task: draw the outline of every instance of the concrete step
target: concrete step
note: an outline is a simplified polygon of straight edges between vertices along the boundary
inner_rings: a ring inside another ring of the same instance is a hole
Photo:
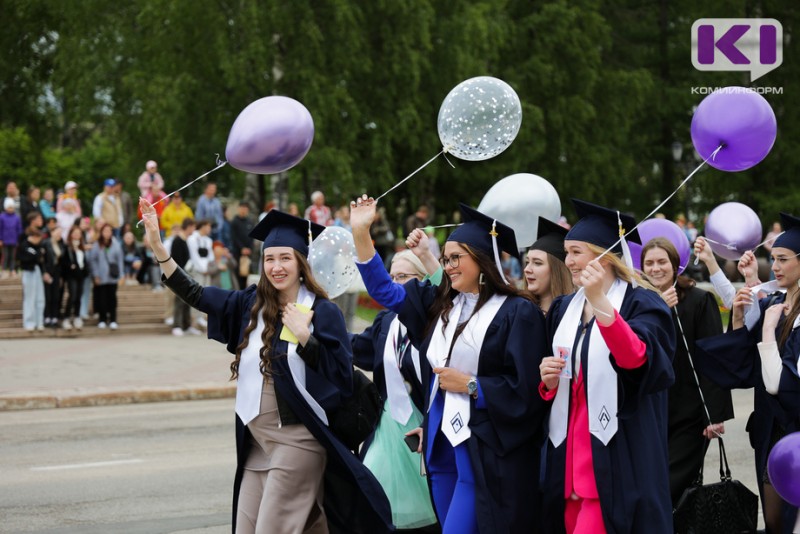
[[[65,330],[59,327],[58,329],[48,328],[41,332],[27,332],[20,326],[16,328],[0,327],[0,339],[16,339],[52,337],[64,337],[68,338],[81,337],[102,337],[118,335],[147,334],[169,334],[172,328],[162,323],[159,324],[120,324],[119,329],[115,331],[108,329],[98,329],[97,326],[85,324],[81,330]]]

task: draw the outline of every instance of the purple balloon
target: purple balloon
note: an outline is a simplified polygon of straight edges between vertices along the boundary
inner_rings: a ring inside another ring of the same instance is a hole
[[[796,432],[786,436],[777,442],[770,452],[768,459],[768,472],[771,483],[782,499],[796,507],[800,507],[800,432]]]
[[[679,273],[682,273],[686,268],[689,261],[691,250],[691,246],[688,237],[678,225],[670,220],[658,218],[655,218],[644,221],[639,225],[638,230],[643,245],[645,245],[651,240],[658,237],[666,238],[674,245],[679,255]],[[633,262],[636,269],[641,269],[641,253],[642,247],[632,242],[631,249]],[[634,255],[634,246],[635,244],[638,253]]]
[[[760,243],[762,234],[762,225],[756,213],[749,207],[743,204],[735,202],[728,202],[718,206],[709,214],[705,228],[705,237],[718,243],[708,241],[711,248],[718,256],[730,260],[739,260],[745,251],[751,250]]]
[[[720,170],[733,172],[745,170],[757,164],[764,159],[771,149],[775,141],[777,129],[776,117],[769,103],[759,94],[747,88],[737,87],[728,87],[717,90],[704,98],[694,113],[691,125],[691,135],[694,146],[703,159],[709,157],[720,145],[724,145],[714,158],[707,161],[710,165]]]
[[[314,124],[310,113],[299,101],[283,96],[269,96],[255,101],[249,105],[239,114],[230,131],[226,148],[226,159],[230,165],[240,170],[257,174],[275,174],[288,170],[300,162],[310,149],[314,135]]]

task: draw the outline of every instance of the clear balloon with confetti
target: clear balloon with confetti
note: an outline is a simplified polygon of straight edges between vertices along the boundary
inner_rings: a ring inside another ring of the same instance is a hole
[[[325,229],[310,245],[308,259],[315,279],[325,290],[331,299],[340,296],[350,287],[357,275],[357,268],[355,264],[356,252],[352,234],[344,228],[333,226]]]
[[[444,99],[438,115],[438,128],[439,136],[445,151],[460,159],[472,161],[482,161],[498,155],[509,147],[518,134],[522,119],[522,107],[518,96],[512,87],[502,80],[487,76],[481,76],[466,80],[455,87]]]

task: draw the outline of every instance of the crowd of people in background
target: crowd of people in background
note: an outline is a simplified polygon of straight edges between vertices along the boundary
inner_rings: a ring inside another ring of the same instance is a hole
[[[80,329],[89,315],[90,301],[98,318],[98,327],[116,329],[116,286],[121,285],[147,285],[157,292],[163,290],[157,264],[151,252],[138,240],[135,225],[141,215],[134,206],[134,200],[119,178],[107,178],[91,203],[91,216],[85,215],[78,193],[79,183],[69,179],[60,190],[29,185],[23,195],[15,181],[7,182],[0,221],[0,279],[21,276],[24,288],[24,328],[29,331],[60,327]],[[251,215],[251,204],[244,200],[224,203],[217,194],[216,183],[207,182],[201,195],[188,203],[178,191],[167,197],[157,162],[150,160],[136,182],[139,195],[155,206],[161,233],[168,247],[177,243],[179,263],[201,283],[234,288],[247,287],[249,275],[258,273],[261,263],[252,257],[255,244],[247,232],[276,205],[269,201],[257,218]],[[438,258],[444,231],[432,229],[433,213],[429,206],[421,204],[397,226],[391,223],[383,207],[378,209],[370,231],[374,246],[388,266],[396,252],[404,248],[403,238],[419,227],[426,232],[431,252]],[[296,203],[289,203],[286,212],[324,226],[338,226],[351,232],[349,206],[330,207],[322,190],[310,194],[310,204],[302,211]],[[205,326],[203,317],[189,314],[183,304],[169,299],[165,322],[173,326],[173,335],[198,334]],[[503,273],[516,287],[524,287],[526,276],[521,263],[513,255],[501,254]],[[343,310],[349,327],[354,320],[358,285],[335,300]],[[695,267],[692,261],[685,274],[697,280],[707,280],[721,267],[704,262]],[[694,222],[679,214],[674,221],[685,233],[692,247],[700,234]],[[765,237],[774,239],[782,231],[777,221]],[[564,216],[557,223],[567,230],[570,226]],[[736,277],[736,270],[729,267],[725,272],[729,277]],[[769,255],[771,245],[767,241],[763,251]]]

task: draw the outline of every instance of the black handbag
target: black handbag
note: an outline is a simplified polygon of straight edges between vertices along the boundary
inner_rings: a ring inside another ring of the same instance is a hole
[[[341,405],[330,418],[330,428],[337,437],[352,451],[357,451],[360,445],[376,428],[383,410],[381,400],[376,386],[362,371],[353,368],[353,394],[344,400]]]
[[[757,532],[757,522],[759,499],[756,495],[740,482],[732,479],[722,438],[718,433],[717,437],[720,454],[720,482],[703,485],[703,468],[702,464],[698,477],[690,487],[685,490],[673,511],[674,532],[678,534],[712,534],[723,533],[728,534],[753,533]],[[687,353],[706,416],[707,426],[712,424],[692,358],[677,311],[673,309]]]
[[[693,486],[685,489],[673,513],[674,529],[677,534],[756,533],[759,498],[739,481],[732,479],[722,438],[718,436],[720,455],[720,482],[702,486],[703,468]]]

